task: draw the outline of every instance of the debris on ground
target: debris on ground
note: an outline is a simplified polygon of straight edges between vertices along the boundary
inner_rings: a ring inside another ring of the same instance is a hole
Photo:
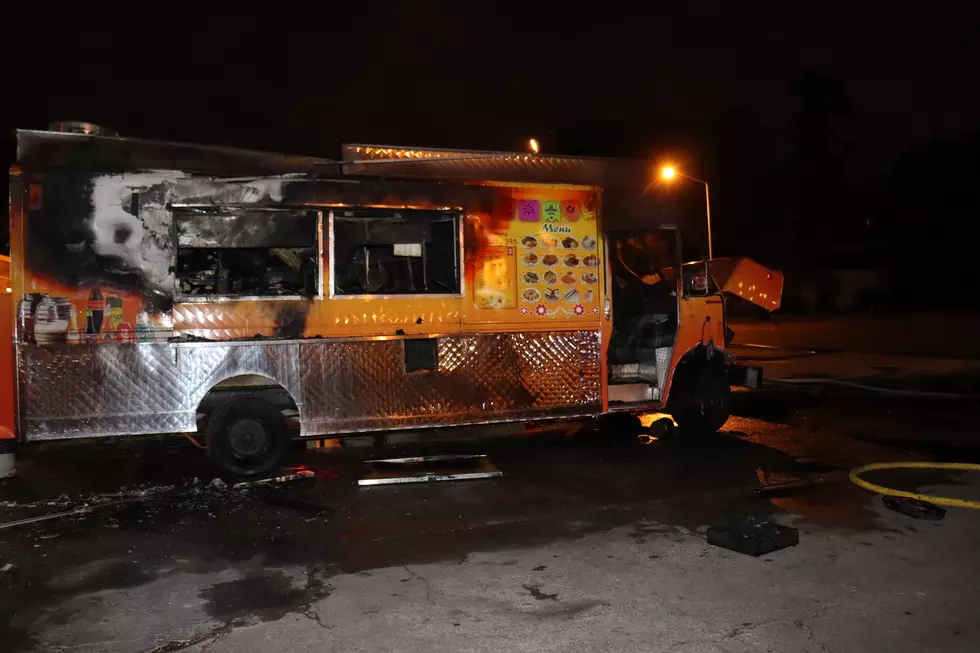
[[[257,486],[276,484],[306,478],[316,477],[316,473],[307,469],[298,468],[291,473],[279,476],[235,483],[232,487],[234,489],[240,489]]]
[[[935,521],[942,520],[946,514],[946,510],[933,503],[922,500],[904,497],[886,496],[883,497],[883,504],[889,509],[904,515],[917,519]]]
[[[799,544],[799,534],[798,529],[771,522],[759,520],[752,517],[731,518],[720,524],[710,526],[707,530],[707,543],[755,557]]]
[[[335,474],[325,471],[315,472],[304,467],[291,468],[290,473],[274,477],[244,481],[230,485],[222,479],[215,477],[205,485],[196,477],[190,479],[183,485],[156,485],[148,484],[127,488],[111,493],[91,494],[87,496],[71,497],[64,494],[56,498],[22,503],[7,501],[0,503],[0,509],[33,509],[43,513],[43,508],[59,508],[60,510],[13,520],[0,522],[0,530],[75,516],[87,515],[96,510],[136,503],[144,504],[144,515],[151,515],[153,511],[161,509],[158,500],[167,497],[181,500],[185,506],[192,510],[204,510],[210,518],[214,516],[212,499],[218,494],[224,495],[229,490],[245,491],[254,487],[264,487],[289,481],[314,477],[327,477],[336,478]],[[118,523],[111,516],[106,523],[106,528],[118,528]],[[51,536],[43,539],[52,539],[58,536]]]
[[[16,566],[11,563],[7,563],[0,567],[0,573],[6,572],[11,570]]]

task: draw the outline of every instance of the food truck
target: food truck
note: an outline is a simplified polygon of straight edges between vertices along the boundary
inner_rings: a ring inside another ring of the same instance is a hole
[[[18,160],[10,175],[11,277],[16,393],[16,434],[21,442],[201,431],[210,458],[229,474],[264,475],[277,465],[292,438],[317,438],[398,429],[594,417],[616,412],[667,411],[687,431],[717,430],[728,418],[730,385],[758,382],[757,370],[741,367],[726,353],[725,292],[732,292],[774,311],[779,306],[783,276],[746,259],[683,263],[680,230],[649,187],[650,162],[501,152],[459,151],[349,145],[338,160],[124,138],[89,124],[59,124],[46,131],[18,130]]]

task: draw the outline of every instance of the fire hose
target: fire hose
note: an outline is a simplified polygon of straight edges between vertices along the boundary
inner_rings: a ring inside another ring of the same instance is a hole
[[[862,474],[873,471],[895,469],[918,469],[972,471],[980,471],[980,464],[966,463],[949,463],[914,461],[912,462],[891,462],[873,463],[852,469],[849,475],[850,481],[863,489],[886,496],[901,497],[923,501],[938,505],[974,509],[980,509],[980,501],[938,496],[900,490],[872,483],[861,478]]]
[[[767,379],[770,383],[793,385],[834,385],[867,391],[898,396],[933,398],[980,400],[980,394],[957,393],[889,388],[830,377]],[[757,349],[771,351],[788,351],[791,355],[757,359],[739,357],[740,360],[760,363],[765,362],[783,362],[799,358],[805,358],[819,355],[821,351],[804,348],[784,347],[751,343],[736,343],[729,348],[741,347],[749,349]]]
[[[980,501],[969,500],[904,491],[872,483],[861,478],[862,474],[873,471],[895,469],[922,469],[972,471],[980,471],[980,464],[966,463],[949,463],[918,461],[909,462],[891,462],[873,463],[852,469],[849,475],[850,481],[863,489],[886,496],[901,497],[923,501],[938,505],[974,509],[980,509]],[[980,400],[980,395],[956,393],[892,389],[833,378],[778,379],[777,383],[791,384],[830,384],[897,396],[946,399],[965,399]]]
[[[865,473],[874,471],[900,469],[918,469],[962,471],[980,471],[980,464],[969,463],[914,461],[872,463],[852,469],[849,474],[850,481],[865,490],[885,496],[899,497],[928,502],[940,506],[980,509],[980,501],[932,495],[895,489],[867,481],[861,477]],[[888,388],[836,378],[794,378],[790,379],[770,379],[770,383],[790,385],[834,385],[895,396],[946,399],[980,400],[980,395],[974,394]],[[786,348],[792,355],[775,359],[779,361],[818,355],[816,350]],[[779,350],[785,348],[747,343],[740,343],[741,347],[768,350]]]

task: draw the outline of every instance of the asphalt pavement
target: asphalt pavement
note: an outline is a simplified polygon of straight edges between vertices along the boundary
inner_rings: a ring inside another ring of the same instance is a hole
[[[941,521],[922,521],[887,510],[880,498],[849,483],[847,470],[869,462],[899,460],[980,461],[976,401],[905,398],[810,386],[736,393],[736,415],[716,437],[692,438],[679,433],[639,438],[559,424],[516,435],[513,428],[440,432],[423,441],[406,434],[380,451],[366,446],[293,451],[290,466],[316,475],[280,484],[235,488],[216,480],[202,453],[182,439],[144,439],[96,445],[69,444],[30,449],[20,461],[18,477],[0,484],[0,641],[5,652],[324,651],[975,651],[980,649],[980,607],[974,599],[980,576],[980,512],[952,508]],[[359,488],[355,482],[368,457],[483,452],[506,475],[484,480]],[[755,558],[707,544],[705,529],[729,518],[749,516],[799,528],[799,545]],[[923,472],[871,473],[877,483],[936,494],[980,500],[980,478],[969,473]],[[78,510],[82,512],[11,528],[5,523]]]
[[[765,344],[791,348],[807,348],[830,352],[847,352],[856,354],[897,355],[921,357],[980,359],[980,341],[971,335],[980,331],[980,313],[920,314],[884,314],[829,316],[807,316],[783,315],[777,312],[766,320],[742,318],[734,318],[728,322],[736,333],[736,342]]]

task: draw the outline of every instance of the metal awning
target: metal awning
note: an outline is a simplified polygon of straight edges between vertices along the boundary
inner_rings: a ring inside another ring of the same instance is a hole
[[[605,228],[619,230],[653,227],[676,222],[667,212],[667,206],[657,194],[647,192],[654,175],[654,163],[645,160],[548,155],[512,152],[404,147],[364,144],[348,144],[343,147],[343,170],[346,175],[397,178],[441,179],[467,181],[485,181],[584,185],[602,187],[602,210]]]
[[[344,173],[353,175],[413,177],[510,182],[568,184],[613,187],[630,187],[641,193],[652,178],[652,162],[639,160],[535,154],[515,152],[403,147],[361,144],[344,144],[343,149]]]

